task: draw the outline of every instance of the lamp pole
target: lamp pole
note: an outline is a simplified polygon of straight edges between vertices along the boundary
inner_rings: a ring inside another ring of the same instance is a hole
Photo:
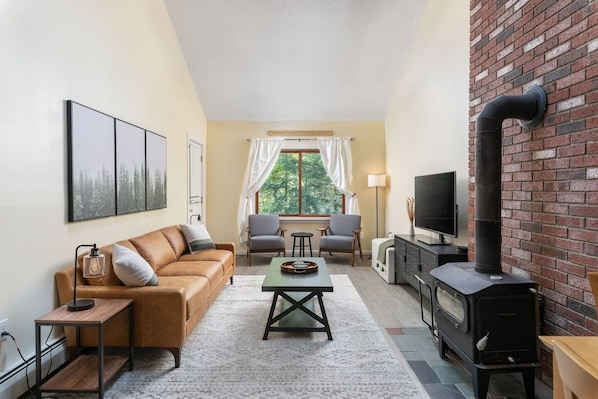
[[[375,187],[376,191],[376,238],[380,237],[379,236],[378,232],[379,216],[378,196],[378,186]]]
[[[378,192],[378,187],[386,187],[386,175],[382,174],[369,174],[368,177],[368,187],[375,187],[376,191],[376,238],[378,238],[379,230],[379,215]]]

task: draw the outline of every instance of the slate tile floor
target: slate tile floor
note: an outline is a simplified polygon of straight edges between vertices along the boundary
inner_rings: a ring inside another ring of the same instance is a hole
[[[403,355],[432,399],[467,399],[474,398],[471,377],[458,356],[450,353],[447,359],[441,359],[438,353],[437,340],[431,334],[428,328],[387,328],[386,330]],[[516,373],[512,374],[493,374],[490,379],[490,384],[487,399],[525,399],[525,393],[521,374]],[[552,398],[552,390],[536,378],[535,399],[547,399]]]

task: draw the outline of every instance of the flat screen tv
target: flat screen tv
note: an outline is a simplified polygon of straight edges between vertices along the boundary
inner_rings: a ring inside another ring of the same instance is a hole
[[[414,223],[415,227],[426,230],[431,232],[438,233],[438,239],[423,236],[418,238],[418,240],[430,245],[446,245],[445,236],[448,236],[456,238],[458,234],[458,206],[456,202],[456,171],[427,175],[415,176],[415,219]]]

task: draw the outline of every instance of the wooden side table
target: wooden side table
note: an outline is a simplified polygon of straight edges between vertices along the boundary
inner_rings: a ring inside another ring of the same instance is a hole
[[[128,361],[129,370],[133,370],[133,299],[101,299],[97,298],[93,308],[83,311],[67,311],[66,304],[35,320],[36,360],[36,398],[40,399],[42,392],[67,392],[98,393],[99,398],[103,398],[105,386]],[[52,326],[75,327],[77,351],[80,352],[80,327],[97,327],[98,333],[97,356],[80,354],[69,362],[67,366],[49,379],[42,381],[41,372],[41,326]],[[107,322],[124,310],[128,310],[129,318],[129,342],[128,355],[104,355],[104,327]]]

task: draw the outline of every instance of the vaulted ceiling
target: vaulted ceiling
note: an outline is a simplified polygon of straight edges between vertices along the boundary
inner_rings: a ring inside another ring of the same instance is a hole
[[[165,0],[174,27],[207,119],[213,121],[248,120],[326,121],[384,120],[402,70],[402,65],[409,51],[427,0]]]

